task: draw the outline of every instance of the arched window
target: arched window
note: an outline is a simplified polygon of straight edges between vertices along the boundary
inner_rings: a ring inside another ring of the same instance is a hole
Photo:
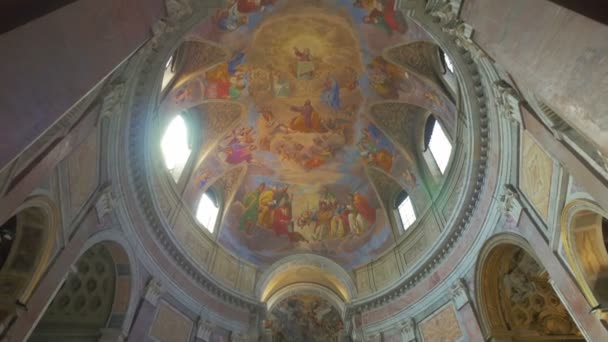
[[[209,232],[213,233],[215,229],[216,222],[219,212],[219,206],[215,194],[211,191],[206,191],[202,196],[199,202],[196,214],[197,219]]]
[[[402,225],[403,231],[407,230],[416,220],[416,216],[410,196],[403,190],[397,197],[395,203],[395,207],[401,221]]]
[[[442,52],[441,53],[442,61],[446,72],[454,73],[454,67],[452,61],[448,55],[446,53]]]
[[[161,140],[161,148],[166,166],[176,182],[178,181],[182,171],[189,158],[191,151],[188,139],[188,131],[185,120],[179,114],[169,124]]]
[[[452,149],[452,145],[440,123],[431,115],[427,120],[425,127],[425,137],[424,141],[425,145],[425,150],[430,150],[431,153],[441,173],[444,173],[448,165]]]

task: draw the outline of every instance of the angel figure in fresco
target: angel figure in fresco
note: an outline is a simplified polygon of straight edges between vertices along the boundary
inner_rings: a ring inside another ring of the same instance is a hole
[[[406,24],[403,16],[400,11],[395,10],[395,0],[376,0],[372,1],[356,0],[354,4],[357,7],[369,7],[369,12],[363,19],[363,23],[375,25],[382,29],[389,35],[391,35],[396,32],[402,34],[406,32]],[[367,2],[364,6],[363,2]]]
[[[387,61],[382,57],[378,56],[372,60],[372,62],[367,65],[370,84],[377,94],[386,99],[394,99],[399,97],[399,91],[403,91],[402,87],[403,73],[399,67]]]
[[[296,78],[303,80],[309,80],[313,78],[315,69],[314,64],[312,58],[313,58],[311,52],[309,48],[305,48],[302,50],[300,50],[296,47],[294,47],[294,54],[297,60],[296,71]]]
[[[361,195],[358,191],[356,191],[349,195],[350,204],[350,208],[351,212],[348,217],[349,223],[351,229],[355,234],[360,235],[366,231],[369,227],[375,223],[376,217],[376,210],[372,207],[370,205],[366,198]]]
[[[383,143],[379,131],[370,125],[369,127],[362,129],[362,137],[357,144],[361,156],[366,163],[382,169],[387,172],[391,171],[393,160],[393,156],[387,143]]]
[[[265,187],[265,183],[260,183],[258,187],[254,190],[246,194],[243,200],[244,212],[241,218],[240,225],[240,230],[245,230],[246,233],[249,234],[251,229],[256,223],[258,218],[259,206],[259,200],[260,194],[264,191]]]
[[[324,130],[321,123],[321,120],[318,113],[317,113],[312,105],[310,100],[307,99],[302,106],[291,106],[290,109],[291,111],[299,113],[299,115],[293,118],[290,123],[289,128],[294,131],[302,132],[306,133],[313,132],[323,132]]]
[[[226,155],[225,161],[230,164],[235,165],[244,162],[251,163],[253,159],[252,152],[256,149],[255,140],[253,136],[253,127],[243,128],[238,130],[234,130],[223,139],[228,141],[226,145],[221,147],[221,152],[225,153]]]
[[[340,87],[338,82],[335,77],[329,75],[324,83],[321,95],[321,101],[333,109],[336,110],[340,108]]]

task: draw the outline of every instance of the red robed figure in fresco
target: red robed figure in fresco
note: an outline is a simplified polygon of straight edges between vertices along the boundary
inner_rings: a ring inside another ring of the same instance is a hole
[[[358,191],[353,194],[353,205],[358,213],[362,215],[370,224],[374,223],[376,219],[376,212],[375,208],[371,207],[367,199],[363,197]]]
[[[237,8],[238,12],[243,13],[250,13],[259,11],[262,7],[268,5],[272,5],[274,4],[276,0],[236,0],[237,4]]]
[[[290,237],[288,226],[292,219],[290,212],[290,209],[288,205],[284,205],[274,210],[274,220],[272,228],[276,236],[286,235],[286,236]]]

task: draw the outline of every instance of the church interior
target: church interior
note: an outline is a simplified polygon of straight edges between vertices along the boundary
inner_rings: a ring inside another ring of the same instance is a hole
[[[53,0],[42,3],[28,0],[0,3],[6,18],[0,25],[0,124],[0,341],[305,342],[608,341],[608,15],[608,5],[553,0]]]

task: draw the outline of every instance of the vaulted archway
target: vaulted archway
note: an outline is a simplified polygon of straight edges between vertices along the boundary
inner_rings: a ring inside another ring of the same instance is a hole
[[[572,340],[584,340],[578,328],[551,285],[548,273],[537,259],[528,243],[521,237],[511,234],[501,234],[489,240],[481,252],[477,263],[476,288],[482,330],[487,340],[498,341]]]

